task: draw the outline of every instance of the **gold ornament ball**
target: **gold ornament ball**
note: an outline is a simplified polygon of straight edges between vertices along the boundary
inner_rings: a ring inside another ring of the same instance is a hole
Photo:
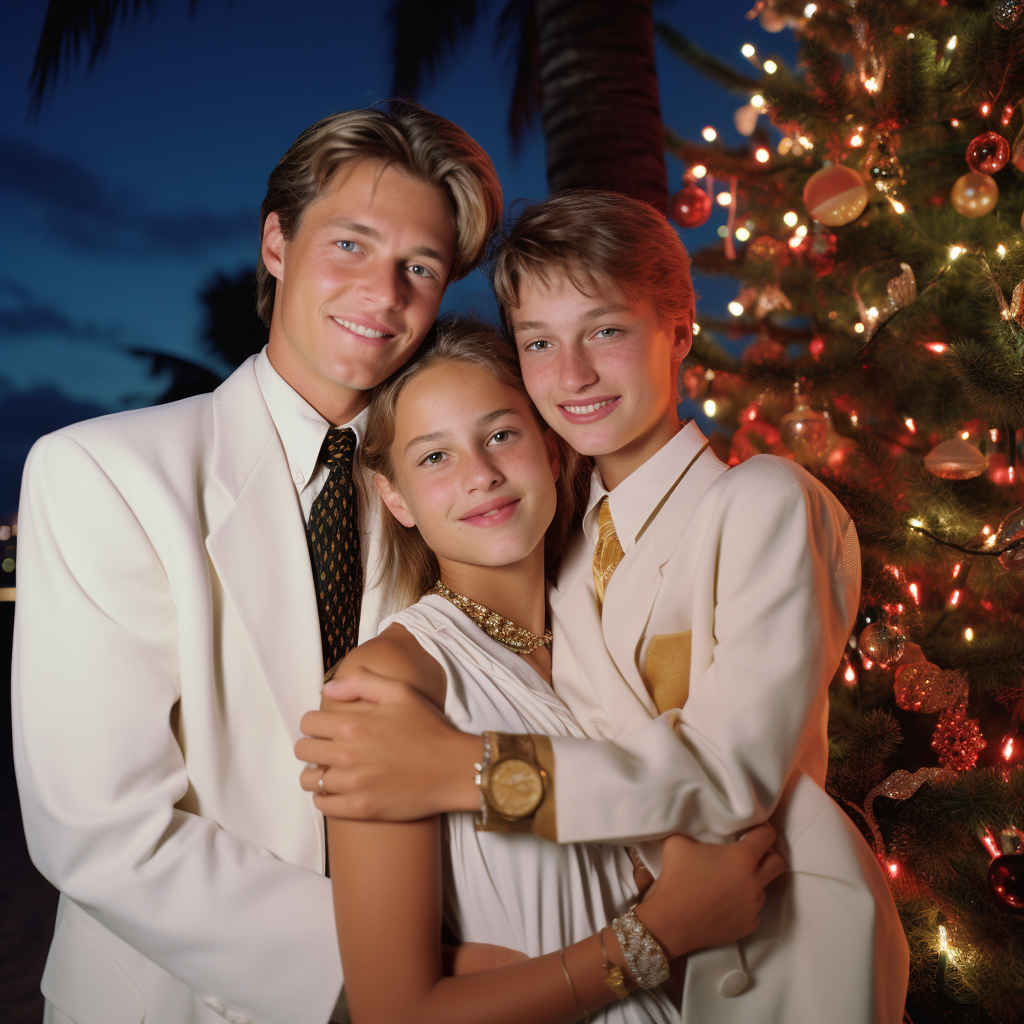
[[[997,204],[999,193],[998,187],[991,175],[969,171],[956,180],[951,189],[950,200],[957,212],[966,217],[975,218],[983,216],[991,211]]]
[[[859,646],[861,652],[884,668],[899,659],[903,653],[905,644],[905,639],[896,629],[887,623],[876,622],[867,625],[860,635]]]
[[[811,216],[817,221],[829,227],[845,225],[856,219],[867,206],[868,191],[859,173],[841,164],[823,168],[813,174],[806,183],[803,192],[804,203]]]
[[[823,457],[827,449],[828,441],[828,425],[824,415],[810,406],[804,396],[797,396],[793,409],[781,417],[780,424],[781,435],[787,446],[801,463],[815,463]]]

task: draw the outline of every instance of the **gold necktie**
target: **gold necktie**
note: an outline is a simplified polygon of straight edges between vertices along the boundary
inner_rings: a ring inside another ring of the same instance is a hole
[[[608,582],[623,557],[624,553],[617,536],[610,511],[609,501],[606,496],[602,501],[599,513],[599,534],[593,557],[593,573],[599,610],[603,609],[603,603]]]

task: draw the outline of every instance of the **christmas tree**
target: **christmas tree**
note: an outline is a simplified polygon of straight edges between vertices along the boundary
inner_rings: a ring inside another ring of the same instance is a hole
[[[664,43],[722,86],[744,96],[735,125],[750,143],[728,149],[706,128],[703,143],[668,134],[668,147],[689,169],[669,211],[683,229],[707,222],[716,197],[729,207],[721,243],[693,254],[699,271],[737,278],[738,293],[726,319],[702,317],[681,379],[687,395],[716,420],[712,444],[733,465],[763,451],[798,460],[825,483],[853,515],[861,542],[863,582],[859,620],[831,689],[829,791],[860,827],[881,862],[904,923],[912,955],[908,1017],[913,1021],[1024,1021],[1024,798],[1024,497],[1020,457],[1024,422],[1024,0],[761,0],[750,14],[767,30],[795,29],[801,58],[796,69],[748,44],[743,72],[705,53],[668,25],[658,27]]]

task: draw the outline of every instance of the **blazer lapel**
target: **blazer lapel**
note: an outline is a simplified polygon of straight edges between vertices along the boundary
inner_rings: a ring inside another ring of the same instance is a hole
[[[726,468],[705,445],[683,469],[669,488],[654,519],[648,522],[624,556],[607,585],[602,620],[602,630],[605,643],[622,675],[655,716],[659,713],[640,671],[639,662],[648,622],[663,581],[662,568],[671,556],[704,493]]]
[[[214,448],[211,476],[222,485],[233,503],[224,518],[210,531],[206,546],[222,586],[240,618],[292,741],[300,738],[299,721],[304,712],[318,705],[323,672],[318,613],[301,510],[291,479],[285,455],[249,361],[214,393]]]

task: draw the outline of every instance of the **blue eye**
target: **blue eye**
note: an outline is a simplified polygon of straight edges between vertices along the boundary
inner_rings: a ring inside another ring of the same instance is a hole
[[[349,240],[344,240],[336,243],[343,251],[350,252],[356,252],[359,248],[358,244]]]
[[[614,328],[605,328],[597,331],[597,336],[600,337],[609,338],[621,332],[620,329]]]

